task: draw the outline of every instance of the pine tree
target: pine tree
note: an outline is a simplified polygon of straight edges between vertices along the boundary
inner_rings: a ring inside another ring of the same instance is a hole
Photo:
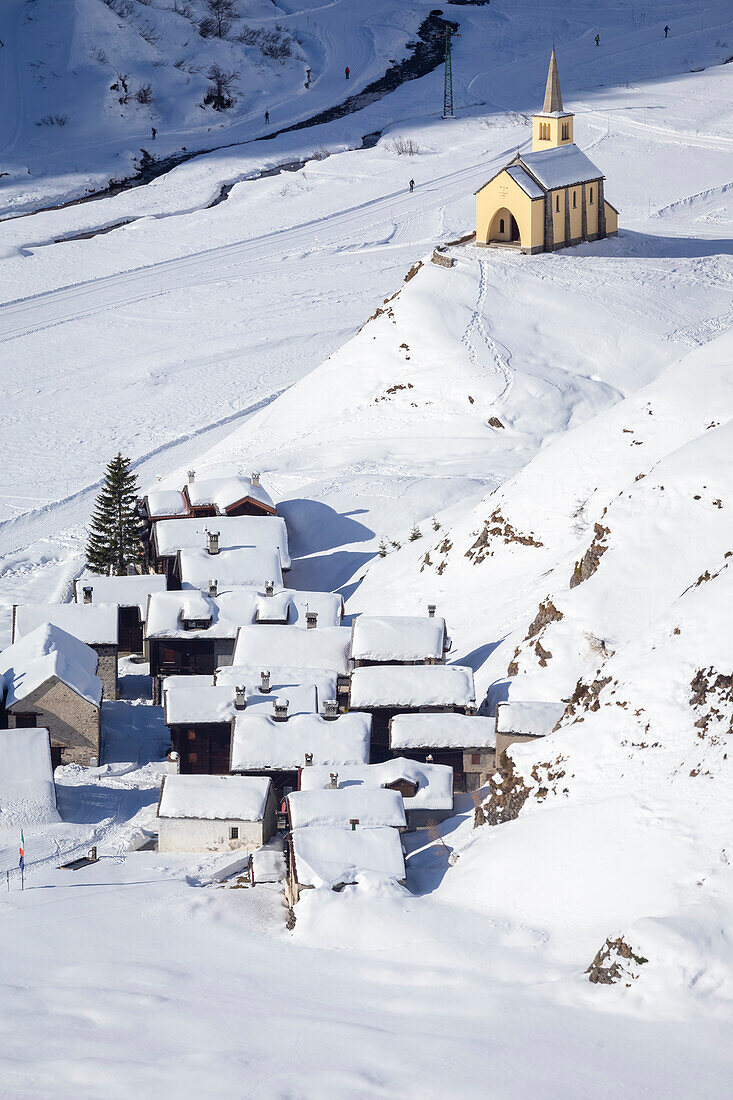
[[[136,478],[132,472],[130,459],[124,458],[119,451],[108,465],[102,489],[97,498],[95,509],[92,515],[86,553],[89,570],[98,574],[124,575],[128,564],[139,560],[141,556],[139,537],[140,520],[138,515],[136,498],[139,490]]]
[[[419,539],[422,537],[422,533],[417,524],[414,524],[411,531],[409,538],[410,541],[414,541]]]

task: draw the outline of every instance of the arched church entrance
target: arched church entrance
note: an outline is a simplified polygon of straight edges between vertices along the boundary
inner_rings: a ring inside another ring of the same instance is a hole
[[[512,213],[506,208],[500,208],[493,217],[489,233],[489,243],[521,244],[520,231],[516,220]]]

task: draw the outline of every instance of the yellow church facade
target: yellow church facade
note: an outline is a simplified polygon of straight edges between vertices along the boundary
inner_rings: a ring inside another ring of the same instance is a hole
[[[543,109],[532,117],[532,153],[519,154],[476,192],[476,243],[482,245],[515,246],[528,254],[549,251],[618,234],[618,213],[605,197],[603,174],[573,142],[573,114],[563,111],[555,53],[553,47]]]

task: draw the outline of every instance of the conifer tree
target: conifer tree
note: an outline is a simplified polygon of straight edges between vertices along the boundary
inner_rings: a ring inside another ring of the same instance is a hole
[[[136,478],[132,472],[130,459],[124,457],[119,453],[108,464],[102,489],[97,498],[95,508],[91,518],[89,537],[86,551],[88,566],[92,572],[101,574],[125,575],[128,563],[139,561],[141,554],[139,539],[140,520],[138,515],[136,499],[139,489]]]

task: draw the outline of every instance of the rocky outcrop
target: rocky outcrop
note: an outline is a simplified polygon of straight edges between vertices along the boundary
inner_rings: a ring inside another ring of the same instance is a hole
[[[648,962],[646,958],[634,952],[621,936],[613,940],[609,937],[596,955],[593,961],[585,972],[589,975],[589,981],[596,984],[614,984],[620,981],[625,981],[627,985],[638,978],[638,968]]]
[[[608,548],[604,541],[610,533],[610,529],[595,522],[594,527],[594,537],[590,546],[581,559],[575,565],[569,586],[573,588],[582,583],[596,572],[601,558]]]

